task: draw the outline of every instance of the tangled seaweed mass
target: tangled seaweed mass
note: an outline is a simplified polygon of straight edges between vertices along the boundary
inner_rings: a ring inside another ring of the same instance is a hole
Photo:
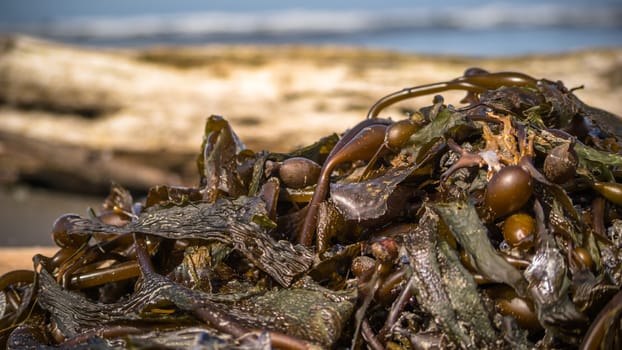
[[[100,211],[91,211],[87,218],[67,213],[53,224],[52,235],[59,248],[54,257],[34,256],[34,270],[13,271],[0,277],[0,342],[9,349],[252,349],[360,348],[383,349],[621,349],[622,343],[622,186],[621,119],[604,111],[586,105],[561,83],[512,72],[492,73],[472,67],[459,79],[405,89],[381,98],[371,109],[367,118],[340,136],[332,135],[290,153],[254,152],[245,148],[224,118],[209,116],[197,164],[200,178],[196,187],[154,186],[143,201],[135,201],[123,186],[114,184]],[[454,89],[467,91],[459,108],[433,96],[433,104],[397,121],[380,117],[385,108],[399,101]]]

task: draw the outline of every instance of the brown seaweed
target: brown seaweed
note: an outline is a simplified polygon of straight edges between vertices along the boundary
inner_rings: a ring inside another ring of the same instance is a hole
[[[54,222],[51,235],[60,248],[52,257],[36,256],[33,271],[14,271],[0,277],[0,344],[10,349],[114,349],[123,348],[294,349],[327,348],[415,349],[424,348],[475,349],[585,349],[618,348],[621,342],[622,234],[621,147],[622,120],[583,103],[564,84],[515,72],[492,72],[474,67],[457,79],[399,90],[384,97],[371,107],[367,118],[340,135],[334,134],[288,153],[253,152],[245,147],[224,117],[209,116],[197,161],[198,185],[185,188],[155,183],[144,200],[138,200],[120,184],[113,184],[100,210],[89,210],[86,216],[65,214]],[[460,108],[446,103],[440,95],[412,115],[395,121],[378,117],[393,103],[448,90],[467,91]]]
[[[212,240],[227,243],[243,253],[246,257],[284,286],[290,285],[294,278],[309,268],[314,258],[306,248],[283,241],[275,241],[266,233],[275,224],[268,218],[263,201],[256,197],[240,197],[234,200],[222,198],[213,203],[198,203],[146,211],[135,220],[122,227],[108,225],[82,218],[72,218],[68,224],[68,234],[73,235],[99,233],[114,234],[143,233],[171,239],[193,239]]]
[[[470,275],[462,268],[455,265],[458,259],[454,252],[447,248],[447,243],[439,239],[437,234],[439,218],[430,208],[426,208],[414,232],[404,237],[404,242],[413,270],[414,288],[414,294],[422,308],[428,312],[444,333],[449,337],[450,341],[460,348],[466,349],[499,348],[495,343],[498,338],[477,293],[475,283]],[[468,324],[458,320],[471,320]]]

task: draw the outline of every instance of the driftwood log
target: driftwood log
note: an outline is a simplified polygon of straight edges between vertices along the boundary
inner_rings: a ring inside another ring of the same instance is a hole
[[[287,151],[296,146],[305,145],[333,132],[345,130],[364,117],[368,109],[378,98],[403,87],[450,79],[461,75],[467,67],[480,66],[491,71],[508,70],[522,71],[533,76],[563,80],[568,87],[584,85],[585,89],[575,93],[586,103],[622,116],[622,49],[607,49],[558,55],[489,59],[423,56],[349,48],[282,46],[273,47],[233,46],[213,46],[194,48],[157,48],[122,50],[78,48],[22,37],[0,37],[0,183],[32,182],[59,189],[95,193],[106,192],[112,180],[133,189],[144,190],[155,184],[194,185],[197,180],[194,162],[202,137],[204,121],[211,114],[224,115],[248,147],[255,150]],[[431,102],[425,99],[409,102],[387,112],[387,117],[402,118],[405,112]]]
[[[163,183],[178,184],[196,182],[196,168],[193,163],[197,155],[187,152],[181,152],[173,150],[160,151],[144,150],[133,151],[120,149],[114,150],[67,144],[57,140],[43,141],[33,137],[20,135],[0,130],[0,141],[3,147],[2,152],[10,156],[2,159],[3,164],[0,176],[5,181],[22,181],[60,190],[89,194],[104,193],[109,190],[111,181],[121,183],[130,189],[144,190],[155,184]]]

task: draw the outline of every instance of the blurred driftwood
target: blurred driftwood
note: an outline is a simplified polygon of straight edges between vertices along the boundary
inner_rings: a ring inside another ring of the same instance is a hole
[[[249,148],[284,151],[313,142],[322,136],[345,130],[364,118],[368,108],[380,97],[404,87],[451,79],[461,75],[466,68],[477,65],[491,71],[508,70],[522,71],[535,77],[562,80],[569,87],[584,85],[585,89],[576,92],[582,101],[622,116],[622,48],[585,51],[566,54],[493,59],[425,56],[351,48],[288,46],[217,46],[108,50],[73,47],[26,37],[0,37],[0,179],[3,183],[25,180],[38,182],[52,187],[88,192],[97,192],[107,188],[112,180],[129,187],[144,189],[156,184],[195,185],[195,156],[201,143],[205,119],[211,114],[224,115]],[[384,114],[397,119],[404,117],[404,111],[431,103],[432,96],[404,102]],[[444,93],[447,102],[457,103],[462,93]]]
[[[109,190],[111,181],[117,182],[131,189],[144,190],[156,184],[192,184],[198,180],[194,163],[197,154],[171,151],[135,151],[100,149],[78,145],[63,144],[55,140],[43,140],[21,135],[13,134],[0,130],[0,145],[2,149],[0,160],[3,165],[0,171],[0,181],[9,182],[22,180],[61,190],[84,193],[105,193]]]

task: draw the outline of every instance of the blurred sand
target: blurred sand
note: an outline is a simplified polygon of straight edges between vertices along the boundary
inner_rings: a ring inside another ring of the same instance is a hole
[[[33,264],[32,257],[37,254],[41,254],[50,257],[59,249],[55,247],[40,247],[16,247],[8,248],[0,247],[0,276],[7,272],[20,269],[31,270],[33,269]]]
[[[460,76],[467,67],[478,66],[490,71],[511,70],[524,72],[535,77],[563,81],[567,87],[585,86],[576,94],[586,103],[622,116],[622,48],[606,50],[584,51],[558,55],[525,56],[510,58],[466,58],[450,56],[427,56],[341,47],[275,46],[220,46],[160,48],[125,50],[100,50],[65,46],[29,38],[5,38],[0,48],[0,115],[3,121],[0,129],[34,137],[106,148],[137,149],[171,149],[195,152],[200,144],[205,118],[211,114],[219,114],[228,119],[242,139],[250,148],[283,151],[311,143],[321,136],[347,129],[362,119],[371,105],[382,96],[405,87],[447,80]],[[431,104],[432,96],[405,102],[402,106],[411,108]],[[463,93],[446,93],[446,101],[456,103]],[[403,115],[394,109],[384,115],[400,119]]]

